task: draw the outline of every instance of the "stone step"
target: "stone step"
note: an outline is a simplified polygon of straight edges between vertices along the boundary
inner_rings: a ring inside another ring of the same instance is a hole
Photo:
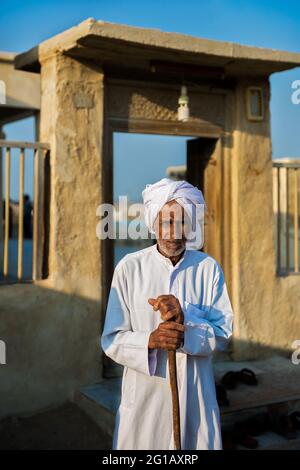
[[[84,387],[74,393],[74,402],[94,420],[94,421],[103,431],[108,433],[112,438],[113,432],[115,415],[119,405],[120,400],[121,378],[119,377],[104,380],[103,382],[89,386]]]
[[[254,450],[300,450],[300,431],[296,438],[289,440],[275,433],[271,432],[266,432],[256,438],[259,444],[258,448]],[[242,446],[237,446],[237,450],[249,450]]]
[[[251,369],[255,374],[258,382],[258,386],[250,386],[242,383],[238,383],[236,389],[227,391],[227,396],[231,406],[221,408],[222,418],[223,425],[229,425],[249,418],[256,414],[271,411],[272,407],[285,407],[285,412],[288,413],[296,409],[300,410],[300,366],[295,366],[288,357],[275,356],[264,360],[237,362],[222,362],[214,364],[214,370],[216,383],[220,383],[224,374],[230,371],[239,371],[244,368]]]
[[[113,433],[115,416],[120,400],[121,378],[111,378],[103,381],[103,382],[82,388],[75,393],[74,401],[101,429],[112,437]],[[247,419],[275,408],[282,407],[289,412],[300,408],[300,402],[299,397],[293,397],[289,396],[285,402],[282,396],[277,400],[273,399],[270,403],[249,401],[246,409],[237,404],[228,408],[221,409],[222,425],[225,429],[233,424]],[[258,437],[259,445],[259,449],[300,449],[300,431],[296,439],[288,440],[272,432],[267,432]],[[238,448],[243,449],[243,447]]]
[[[238,404],[233,404],[232,406],[224,407],[220,407],[222,422],[222,426],[227,427],[237,423],[242,422],[255,416],[267,413],[278,412],[281,410],[283,414],[289,414],[296,410],[300,411],[300,400],[299,396],[281,395],[276,399],[268,400],[267,396],[265,400],[251,401]]]
[[[268,432],[263,434],[257,438],[259,443],[259,448],[256,450],[300,450],[300,432],[297,433],[297,438],[289,440],[277,434],[272,432]]]

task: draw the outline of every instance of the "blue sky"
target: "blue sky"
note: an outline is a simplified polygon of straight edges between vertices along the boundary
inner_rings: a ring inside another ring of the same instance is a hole
[[[174,0],[170,1],[145,0],[141,2],[130,0],[95,0],[83,1],[75,0],[15,1],[1,2],[0,25],[0,50],[21,52],[58,33],[81,22],[88,17],[137,26],[156,28],[167,31],[180,32],[210,39],[236,42],[247,45],[300,52],[300,2],[293,0],[282,1],[270,0],[235,1],[231,0],[183,1]],[[294,80],[300,80],[300,68],[291,71],[272,75],[271,80],[271,123],[273,147],[273,158],[285,156],[300,157],[300,105],[291,104],[291,85]],[[33,137],[31,121],[6,127],[7,137],[19,140],[25,138],[30,141]],[[133,138],[130,144],[128,137],[124,136],[124,145],[118,147],[122,153],[126,150],[140,154],[146,146],[141,138]],[[182,157],[175,156],[174,146],[170,139],[169,150],[165,149],[166,160],[173,153],[175,162]],[[184,151],[183,140],[178,140],[177,154]],[[156,150],[158,152],[163,140],[156,140]],[[157,174],[161,173],[162,168],[157,168]],[[32,182],[28,179],[28,188]],[[137,180],[141,173],[136,173]]]

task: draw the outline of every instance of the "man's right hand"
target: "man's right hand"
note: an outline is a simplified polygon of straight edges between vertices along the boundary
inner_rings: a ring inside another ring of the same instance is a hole
[[[148,349],[163,349],[176,351],[182,344],[183,339],[184,335],[185,325],[172,321],[167,321],[159,324],[158,328],[152,332],[149,338]]]

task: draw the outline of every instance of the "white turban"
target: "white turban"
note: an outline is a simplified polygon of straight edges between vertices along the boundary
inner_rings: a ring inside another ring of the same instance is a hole
[[[166,178],[164,178],[153,184],[147,184],[142,193],[144,205],[144,215],[146,225],[150,233],[155,234],[154,223],[159,212],[166,203],[172,200],[175,200],[184,207],[185,210],[191,221],[194,220],[196,224],[195,229],[196,240],[192,241],[187,241],[187,247],[191,249],[201,249],[204,243],[204,212],[207,208],[202,192],[198,188],[183,180],[181,181],[176,181]],[[196,207],[196,220],[195,217],[195,211],[193,211],[193,206]]]

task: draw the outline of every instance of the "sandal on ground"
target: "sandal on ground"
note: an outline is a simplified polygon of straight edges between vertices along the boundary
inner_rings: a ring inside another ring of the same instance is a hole
[[[278,416],[273,422],[273,426],[272,430],[276,433],[289,440],[295,439],[297,436],[297,431],[294,429],[292,421],[290,417],[285,415],[281,416]]]
[[[258,384],[257,379],[255,374],[252,370],[245,368],[238,372],[238,380],[246,385],[255,386]]]
[[[248,432],[247,428],[244,423],[238,423],[234,425],[233,434],[233,442],[238,445],[240,445],[248,449],[252,449],[253,450],[258,448],[259,444],[257,440]]]
[[[222,429],[222,446],[223,450],[236,450],[236,446],[233,440],[231,433],[228,431],[223,431]]]
[[[219,406],[229,406],[230,403],[229,402],[227,395],[226,389],[221,384],[217,384],[219,385],[216,385],[216,393],[217,401]]]
[[[238,383],[239,375],[239,373],[234,371],[229,371],[223,376],[221,380],[221,384],[228,390],[232,390],[235,389]]]
[[[269,415],[266,413],[263,414],[255,416],[252,418],[250,418],[244,423],[246,428],[250,435],[254,436],[258,436],[269,430],[271,425]]]

